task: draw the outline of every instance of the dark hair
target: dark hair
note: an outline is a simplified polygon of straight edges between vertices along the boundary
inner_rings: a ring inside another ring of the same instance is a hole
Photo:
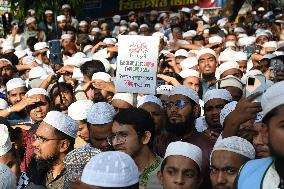
[[[210,35],[214,34],[218,34],[219,32],[219,28],[217,27],[212,27],[210,28],[209,29],[209,33]]]
[[[67,139],[70,143],[70,144],[67,151],[68,152],[72,151],[74,149],[75,139],[76,138],[71,137],[68,135],[64,133],[63,132],[56,129],[54,129],[55,135],[58,139]]]
[[[69,31],[75,32],[76,34],[76,28],[72,27],[74,26],[67,25],[65,29],[63,30],[67,33]]]
[[[100,187],[103,189],[139,189],[139,183],[137,183],[135,184],[130,186],[124,187]]]
[[[129,108],[127,109],[121,109],[118,114],[115,115],[114,120],[115,121],[121,124],[128,124],[133,125],[133,127],[137,133],[142,135],[147,131],[149,131],[151,134],[151,138],[148,144],[148,145],[152,150],[154,135],[155,137],[155,125],[153,119],[150,114],[146,111],[142,109],[136,108]]]
[[[200,40],[205,41],[205,38],[201,35],[197,35],[192,38],[192,43],[194,43],[196,41],[202,41]]]
[[[32,52],[34,52],[34,46],[38,41],[38,39],[34,37],[29,37],[27,40],[27,45]]]
[[[80,69],[83,74],[84,75],[88,76],[91,80],[93,74],[97,72],[105,72],[105,68],[102,62],[98,60],[94,60],[86,62],[80,67]]]
[[[182,84],[183,82],[183,78],[178,74],[174,72],[167,72],[163,74],[174,78],[178,81],[178,82]]]
[[[51,88],[49,95],[50,93],[50,99],[51,103],[54,103],[54,101],[57,97],[59,95],[58,88],[57,84],[55,85]],[[71,85],[64,82],[59,82],[60,91],[69,91],[72,95],[73,96],[74,96],[73,89],[73,87]]]

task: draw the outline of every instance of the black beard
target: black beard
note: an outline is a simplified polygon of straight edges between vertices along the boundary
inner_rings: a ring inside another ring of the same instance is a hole
[[[182,137],[187,134],[194,129],[194,122],[195,118],[194,117],[192,113],[185,122],[181,123],[170,123],[169,119],[168,122],[165,127],[166,131],[179,137]]]
[[[272,144],[268,144],[268,145],[270,149],[271,154],[274,159],[275,164],[275,168],[281,179],[282,178],[283,180],[284,176],[284,156],[279,154],[279,153],[275,151],[271,145]]]
[[[42,160],[44,159],[40,159],[34,158],[36,159],[37,169],[39,171],[44,171],[42,170],[48,171],[56,164],[59,158],[59,156],[57,155],[52,156],[54,157],[49,157],[48,159]]]
[[[210,79],[215,78],[215,73],[214,72],[212,73],[202,74],[202,78],[205,80],[206,80]]]

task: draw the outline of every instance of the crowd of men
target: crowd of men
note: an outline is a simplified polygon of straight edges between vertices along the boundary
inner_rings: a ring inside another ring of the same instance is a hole
[[[259,5],[234,20],[216,15],[207,15],[197,6],[190,8],[185,7],[177,12],[158,12],[154,10],[144,15],[131,11],[125,19],[118,15],[114,15],[111,23],[95,20],[89,23],[83,20],[79,21],[71,15],[71,7],[66,4],[62,6],[62,13],[55,17],[53,10],[46,10],[44,20],[36,20],[33,10],[30,9],[22,32],[17,21],[12,21],[10,33],[2,41],[1,48],[0,73],[0,189],[42,188],[53,189],[93,189],[98,188],[163,189],[284,189],[284,89],[284,16],[280,6],[270,10]],[[156,95],[143,94],[117,93],[115,80],[118,54],[117,39],[118,35],[155,36],[160,37]],[[55,64],[51,60],[52,53],[47,42],[60,36],[63,64]]]

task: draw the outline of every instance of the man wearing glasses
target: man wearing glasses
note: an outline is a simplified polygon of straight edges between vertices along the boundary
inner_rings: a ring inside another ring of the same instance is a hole
[[[74,149],[73,148],[78,129],[78,125],[74,120],[62,113],[57,111],[50,111],[43,120],[39,126],[36,132],[33,136],[35,140],[33,144],[34,150],[34,156],[36,161],[32,161],[28,168],[27,173],[33,183],[44,186],[49,189],[54,189],[63,188],[64,182],[64,178],[66,173],[63,160],[67,153]]]

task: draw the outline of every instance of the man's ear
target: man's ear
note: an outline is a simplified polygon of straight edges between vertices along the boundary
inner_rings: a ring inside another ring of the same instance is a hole
[[[70,144],[71,146],[70,141],[66,140],[61,140],[60,143],[60,147],[59,151],[62,153],[66,152],[70,146]]]
[[[144,135],[142,137],[142,144],[148,144],[152,136],[152,135],[149,131],[145,131]]]
[[[196,118],[200,117],[201,107],[198,105],[197,105],[193,107],[193,114],[195,118]]]
[[[160,170],[157,172],[157,176],[161,185],[163,185],[163,176],[161,171]]]

